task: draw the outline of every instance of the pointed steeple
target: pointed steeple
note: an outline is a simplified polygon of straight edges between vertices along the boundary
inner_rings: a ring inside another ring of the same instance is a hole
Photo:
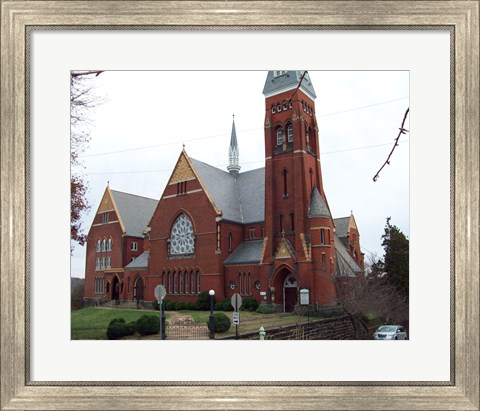
[[[264,88],[263,93],[265,97],[269,97],[275,95],[297,88],[301,80],[300,89],[313,100],[315,100],[316,96],[313,85],[307,72],[300,70],[296,70],[294,71],[269,71],[267,77]]]
[[[317,187],[314,187],[311,194],[310,205],[308,211],[307,217],[311,218],[320,217],[327,218],[331,218],[330,212]]]
[[[229,149],[229,160],[227,168],[230,173],[234,176],[238,176],[240,170],[239,159],[239,150],[236,133],[234,118],[233,118],[231,138]]]

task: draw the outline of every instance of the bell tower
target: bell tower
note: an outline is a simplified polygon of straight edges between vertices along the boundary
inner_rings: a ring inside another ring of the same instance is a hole
[[[264,264],[270,263],[272,267],[269,280],[271,289],[275,289],[276,301],[283,296],[276,290],[282,284],[281,279],[276,279],[276,269],[282,262],[279,256],[283,256],[283,265],[287,264],[299,288],[307,288],[311,290],[311,303],[329,304],[334,297],[335,254],[334,239],[334,224],[331,216],[323,186],[319,152],[318,130],[315,112],[315,91],[307,71],[269,71],[263,91],[265,98],[265,231],[266,238],[263,259]],[[284,256],[280,251],[288,248],[291,261],[287,263]]]

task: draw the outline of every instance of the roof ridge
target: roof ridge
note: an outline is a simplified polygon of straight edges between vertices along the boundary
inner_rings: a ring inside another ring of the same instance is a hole
[[[142,196],[137,194],[133,194],[128,192],[116,190],[110,189],[111,192],[113,193],[113,192],[117,193],[124,194],[131,196],[137,197],[154,201],[159,201],[159,199],[152,198],[150,197]]]

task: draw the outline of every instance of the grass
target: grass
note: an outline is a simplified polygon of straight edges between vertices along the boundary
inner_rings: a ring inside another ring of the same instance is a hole
[[[144,314],[150,314],[159,316],[159,311],[153,311],[130,309],[118,309],[94,307],[71,311],[71,336],[72,340],[79,340],[92,339],[99,340],[106,339],[106,332],[108,325],[113,318],[123,318],[127,323],[136,320]],[[241,311],[240,316],[240,323],[237,328],[239,333],[257,332],[262,325],[266,330],[284,326],[307,322],[307,318],[300,315],[290,314],[260,314],[255,312]],[[186,310],[179,310],[178,313],[191,315],[196,323],[204,323],[208,321],[210,313],[209,311]],[[233,323],[228,331],[218,336],[227,336],[235,334],[235,326]],[[232,320],[232,311],[225,312],[225,314]],[[167,320],[169,320],[171,312],[167,311],[165,313]]]
[[[106,339],[106,332],[108,325],[113,318],[122,318],[127,322],[135,321],[143,315],[146,314],[159,316],[159,312],[131,309],[117,309],[107,308],[91,307],[73,311],[71,313],[71,340],[84,339],[95,339],[97,340]],[[167,320],[170,316],[166,313]]]

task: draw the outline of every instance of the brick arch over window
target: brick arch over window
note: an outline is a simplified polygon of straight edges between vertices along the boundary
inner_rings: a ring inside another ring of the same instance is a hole
[[[181,213],[176,219],[172,226],[170,242],[170,254],[174,255],[193,254],[195,251],[195,238],[193,226],[191,219],[184,213]]]

